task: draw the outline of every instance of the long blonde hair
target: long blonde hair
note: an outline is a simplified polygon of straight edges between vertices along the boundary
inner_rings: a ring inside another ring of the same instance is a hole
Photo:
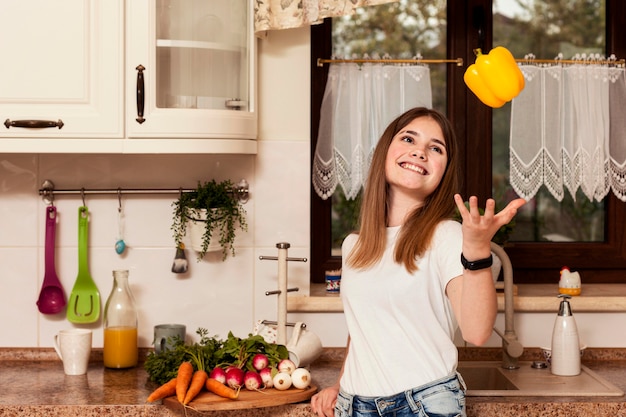
[[[442,220],[451,218],[455,209],[453,195],[459,190],[458,156],[456,139],[452,125],[443,114],[433,109],[418,107],[405,112],[388,125],[378,142],[374,152],[364,191],[359,218],[359,237],[355,246],[347,258],[348,265],[358,269],[366,269],[377,263],[381,259],[385,249],[388,206],[388,185],[386,180],[385,165],[388,150],[395,135],[416,118],[427,117],[437,122],[442,131],[446,145],[448,158],[445,172],[439,185],[432,194],[427,197],[423,206],[417,208],[411,213],[402,227],[395,247],[394,258],[395,262],[404,264],[409,273],[417,270],[416,260],[428,249],[436,227]]]

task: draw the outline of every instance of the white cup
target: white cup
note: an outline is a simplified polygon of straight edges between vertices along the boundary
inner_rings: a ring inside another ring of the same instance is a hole
[[[70,375],[81,375],[86,374],[91,351],[92,341],[92,331],[87,329],[68,329],[62,330],[54,337],[54,347],[60,359],[62,360],[65,374]]]
[[[296,367],[304,367],[310,364],[322,354],[322,343],[318,336],[312,332],[302,327],[303,322],[297,322],[294,327],[294,330],[291,338],[286,346],[289,354],[289,359],[293,361]]]

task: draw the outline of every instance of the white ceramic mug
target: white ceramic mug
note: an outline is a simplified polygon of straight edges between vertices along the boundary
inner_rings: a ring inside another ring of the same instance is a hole
[[[297,322],[295,324],[292,336],[286,346],[289,353],[289,359],[291,359],[297,367],[304,367],[310,364],[322,354],[322,343],[318,336],[314,333],[303,328],[303,322]]]
[[[180,340],[185,341],[186,331],[186,326],[181,324],[160,324],[155,326],[154,327],[154,349],[157,354],[165,350],[170,350],[173,346],[175,342],[174,338],[178,337]]]
[[[68,329],[59,331],[54,337],[54,348],[57,354],[62,361],[65,374],[70,375],[81,375],[86,374],[92,346],[92,331],[87,329]]]

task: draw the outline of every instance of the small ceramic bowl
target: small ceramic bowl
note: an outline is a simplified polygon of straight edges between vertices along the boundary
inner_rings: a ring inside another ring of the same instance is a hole
[[[541,347],[542,353],[545,361],[549,364],[551,363],[551,348],[547,347]],[[580,348],[580,355],[582,359],[584,352],[587,347],[586,345],[581,345]]]

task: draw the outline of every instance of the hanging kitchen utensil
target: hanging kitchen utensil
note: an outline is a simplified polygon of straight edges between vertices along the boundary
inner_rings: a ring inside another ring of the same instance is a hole
[[[70,322],[77,323],[92,323],[98,321],[100,314],[100,294],[97,287],[90,274],[88,265],[87,252],[89,212],[86,206],[81,206],[78,210],[79,215],[78,224],[78,275],[71,293],[67,310],[67,317]]]
[[[118,236],[116,240],[115,246],[115,250],[117,254],[122,255],[126,249],[126,245],[123,238],[123,217],[122,210],[121,195],[121,191],[118,187],[118,200],[119,204],[118,209]]]
[[[177,248],[174,261],[173,262],[171,270],[173,273],[180,274],[187,272],[188,268],[188,262],[186,258],[185,249],[185,245],[181,242]]]
[[[55,249],[56,227],[57,214],[55,206],[51,205],[46,208],[46,224],[45,247],[45,272],[42,286],[37,303],[39,311],[43,314],[56,314],[62,311],[66,305],[66,297],[61,283],[56,273],[55,266]]]
[[[171,270],[173,273],[180,274],[186,273],[188,269],[188,262],[186,256],[184,243],[179,242],[176,249],[175,258],[173,262]],[[181,222],[187,221],[182,210],[181,209]],[[179,199],[183,195],[182,188],[181,190]]]

